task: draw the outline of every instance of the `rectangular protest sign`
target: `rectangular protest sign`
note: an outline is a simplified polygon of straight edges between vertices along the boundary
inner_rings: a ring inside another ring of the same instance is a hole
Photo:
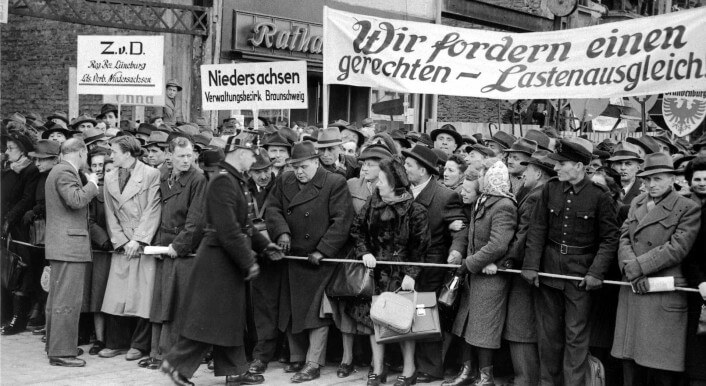
[[[308,109],[307,92],[307,66],[305,61],[283,61],[279,62],[246,63],[207,65],[201,65],[201,82],[203,110],[225,110],[248,109],[252,110],[267,109]]]
[[[663,15],[569,30],[531,33],[513,33],[468,29],[424,23],[380,18],[340,11],[325,6],[324,11],[324,83],[383,88],[398,92],[452,95],[500,99],[597,98],[653,94],[683,90],[706,89],[706,46],[703,33],[706,28],[706,8],[680,11]]]
[[[78,36],[77,67],[77,94],[122,95],[160,95],[164,93],[164,36]]]

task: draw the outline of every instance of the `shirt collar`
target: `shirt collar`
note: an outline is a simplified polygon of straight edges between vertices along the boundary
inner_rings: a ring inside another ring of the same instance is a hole
[[[426,181],[416,186],[411,186],[411,190],[414,197],[415,198],[420,194],[429,183],[432,179],[431,175]]]
[[[586,175],[580,182],[575,185],[573,185],[569,182],[565,182],[564,188],[564,192],[568,192],[571,189],[573,189],[574,193],[578,194],[589,182],[590,184],[590,178]]]

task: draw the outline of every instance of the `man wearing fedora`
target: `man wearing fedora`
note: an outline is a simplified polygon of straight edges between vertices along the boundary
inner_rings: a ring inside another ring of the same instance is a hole
[[[684,368],[687,332],[687,295],[682,292],[650,293],[650,278],[673,277],[675,287],[687,286],[682,264],[697,238],[700,227],[700,211],[698,205],[689,198],[681,196],[673,189],[675,173],[670,156],[660,152],[646,155],[643,171],[637,175],[644,180],[646,192],[638,196],[631,204],[628,216],[621,229],[618,264],[625,281],[629,281],[632,287],[621,287],[620,292],[613,345],[611,355],[623,360],[624,385],[644,385],[650,383],[662,385],[674,385],[678,383]]]
[[[177,79],[169,79],[166,84],[165,104],[162,108],[161,114],[162,118],[165,123],[170,123],[185,122],[182,110],[181,101],[179,94],[182,90],[182,87],[180,83]]]
[[[220,164],[226,172],[217,175],[210,182],[206,190],[204,212],[205,234],[194,259],[185,292],[187,296],[181,306],[182,325],[178,340],[162,361],[161,370],[167,374],[176,385],[194,385],[189,380],[200,365],[204,355],[212,347],[216,376],[226,376],[226,385],[255,384],[264,382],[264,376],[248,373],[243,338],[245,331],[246,283],[259,275],[259,266],[255,258],[255,253],[264,253],[268,259],[277,260],[283,257],[279,248],[261,233],[253,230],[251,196],[248,187],[248,172],[255,161],[256,142],[252,135],[243,133],[229,138],[224,150],[225,160]]]
[[[77,347],[78,335],[78,324],[85,290],[85,275],[91,261],[91,247],[88,228],[88,205],[98,193],[98,177],[94,174],[87,175],[87,184],[82,183],[79,170],[85,166],[88,152],[84,143],[78,139],[69,139],[61,145],[62,162],[53,168],[46,181],[46,259],[50,261],[52,271],[47,306],[47,342],[46,349],[50,364],[56,366],[81,367],[85,365],[85,361],[76,357],[81,353]]]
[[[515,383],[519,385],[539,385],[539,355],[537,347],[536,319],[534,305],[534,289],[519,276],[514,275],[511,282],[508,301],[508,314],[503,334],[503,338],[509,342],[511,357],[515,374]],[[531,223],[532,213],[541,195],[542,189],[549,179],[557,175],[554,170],[555,162],[547,156],[551,153],[545,150],[537,150],[529,159],[521,162],[525,168],[523,173],[524,189],[528,192],[518,199],[518,226],[507,256],[511,265],[504,268],[513,268],[522,267],[525,255],[527,236]]]
[[[263,262],[259,276],[250,283],[250,296],[248,300],[248,310],[252,317],[252,326],[249,326],[249,332],[256,341],[252,354],[253,359],[248,371],[254,374],[263,374],[268,364],[274,357],[281,334],[278,328],[279,311],[278,306],[280,294],[282,264],[277,262]],[[264,219],[265,201],[275,182],[275,177],[272,171],[272,163],[266,151],[260,151],[250,171],[249,187],[252,194],[254,216],[253,220],[256,230],[261,231],[265,226]]]
[[[118,128],[118,109],[116,105],[112,104],[106,104],[102,105],[100,114],[96,118],[106,123],[107,129]]]
[[[498,131],[492,135],[492,137],[486,140],[486,146],[490,148],[498,155],[502,155],[504,151],[512,146],[512,145],[517,139],[516,137],[510,134],[503,131]]]
[[[463,212],[463,206],[460,196],[452,190],[441,185],[436,178],[439,172],[437,167],[438,157],[432,150],[425,146],[418,144],[410,150],[403,150],[402,154],[406,157],[404,164],[415,201],[425,206],[428,212],[431,241],[424,262],[433,263],[441,263],[460,264],[467,248],[467,239],[464,231],[451,231],[448,226],[457,219],[465,223],[469,222]],[[417,382],[425,383],[444,378],[443,365],[444,355],[442,342],[418,342],[415,352],[415,361],[417,365]],[[446,271],[444,269],[424,268],[415,283],[415,290],[422,292],[438,292],[444,284]],[[442,328],[446,332],[445,324],[453,322],[453,315],[446,315],[442,312]]]
[[[343,154],[343,142],[339,128],[335,126],[331,126],[319,131],[317,141],[314,146],[315,146],[319,154],[321,166],[328,171],[342,175],[347,179],[356,177],[358,169],[355,157]]]
[[[267,152],[269,157],[272,161],[273,174],[278,177],[287,164],[287,160],[289,159],[292,146],[291,143],[278,133],[274,133],[265,136],[263,141],[262,146]]]
[[[84,140],[90,152],[94,149],[99,148],[109,149],[108,139],[105,133],[99,129],[95,128],[89,128],[84,133]]]
[[[620,175],[620,181],[623,188],[622,203],[624,205],[629,206],[633,200],[635,198],[642,193],[641,187],[643,183],[637,179],[637,174],[640,170],[640,166],[643,162],[643,160],[636,152],[621,149],[614,152],[611,158],[607,159],[611,164],[612,169],[616,170]]]
[[[306,141],[294,145],[290,162],[294,170],[280,175],[267,201],[265,216],[269,235],[282,247],[285,253],[297,256],[308,256],[308,261],[286,261],[282,274],[282,285],[279,309],[279,329],[287,332],[290,348],[290,359],[292,363],[285,368],[285,372],[295,372],[291,382],[299,383],[313,380],[320,377],[320,367],[325,366],[327,335],[333,319],[321,316],[324,289],[334,271],[335,265],[319,263],[324,258],[338,258],[349,237],[349,232],[354,216],[352,201],[345,178],[341,174],[329,172],[321,165],[313,143]],[[340,142],[340,135],[326,135],[320,138],[329,140],[333,143]]]
[[[463,144],[463,139],[461,135],[453,125],[446,124],[441,127],[432,131],[430,135],[431,139],[434,143],[434,148],[442,151],[449,156],[455,152],[457,148]]]
[[[86,114],[83,114],[72,121],[71,125],[72,131],[77,131],[84,134],[87,130],[94,128],[97,122],[94,118]]]
[[[591,151],[580,143],[560,140],[557,145],[557,152],[547,156],[558,163],[553,167],[558,177],[550,179],[543,187],[531,219],[532,226],[528,228],[522,275],[528,283],[539,288],[535,298],[535,313],[537,318],[541,384],[552,385],[577,385],[585,383],[588,375],[588,352],[590,332],[589,316],[593,299],[587,291],[600,288],[605,275],[616,255],[618,238],[617,213],[608,189],[591,181],[584,170],[592,157]],[[554,279],[539,279],[537,271],[584,277],[580,283]]]
[[[519,138],[510,148],[505,150],[507,168],[510,175],[511,189],[512,193],[519,197],[517,199],[521,199],[520,191],[523,185],[523,179],[522,177],[527,167],[527,162],[535,151],[538,149],[537,144],[535,141],[524,138]]]

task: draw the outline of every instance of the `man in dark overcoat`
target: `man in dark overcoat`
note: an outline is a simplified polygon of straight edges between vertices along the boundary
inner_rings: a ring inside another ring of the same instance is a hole
[[[225,148],[226,157],[222,165],[225,173],[216,175],[209,183],[204,201],[205,233],[197,253],[186,290],[189,295],[182,303],[180,309],[183,319],[179,339],[162,361],[161,370],[170,375],[171,380],[178,385],[193,385],[188,379],[192,377],[208,350],[213,346],[213,357],[216,376],[226,376],[226,385],[253,384],[264,382],[264,376],[248,373],[243,340],[246,321],[246,307],[245,290],[246,282],[256,277],[260,271],[253,252],[264,252],[270,260],[282,258],[279,248],[258,231],[253,233],[251,195],[247,187],[248,181],[247,172],[255,161],[256,144],[252,134],[244,133],[236,137],[229,137]]]
[[[405,167],[411,186],[412,193],[415,201],[427,207],[431,237],[428,251],[424,262],[447,264],[460,264],[467,248],[467,239],[465,229],[457,232],[449,230],[449,225],[456,220],[460,220],[467,224],[468,220],[464,214],[462,201],[458,193],[439,184],[436,178],[438,171],[436,167],[438,156],[430,149],[422,145],[418,145],[410,150],[403,150],[402,153],[405,157]],[[417,382],[427,383],[443,377],[443,342],[418,342],[415,352],[415,360],[417,364]],[[416,290],[422,292],[439,292],[443,286],[447,270],[434,268],[423,269],[416,282]],[[442,325],[451,324],[454,316],[442,314]]]
[[[161,223],[156,238],[156,245],[169,247],[168,252],[156,261],[155,283],[150,314],[152,326],[151,353],[149,357],[138,362],[138,366],[151,369],[158,369],[165,353],[176,343],[179,335],[181,317],[177,317],[177,308],[183,298],[187,296],[186,288],[195,260],[191,254],[196,250],[202,237],[203,227],[203,205],[207,181],[203,174],[194,167],[193,162],[195,156],[192,141],[183,137],[176,137],[168,144],[172,159],[172,168],[160,177],[160,189],[162,196],[162,208]]]
[[[46,259],[50,262],[51,274],[46,312],[47,318],[47,342],[46,349],[51,365],[74,367],[82,367],[86,362],[77,357],[78,325],[85,289],[85,279],[91,258],[91,244],[88,228],[88,207],[91,201],[98,193],[98,177],[94,174],[87,175],[88,182],[83,184],[78,172],[86,163],[88,150],[82,140],[70,139],[62,144],[62,162],[55,166],[48,176],[45,187],[46,209]]]
[[[297,256],[308,256],[310,262],[288,261],[283,273],[279,315],[279,328],[287,332],[292,363],[284,371],[296,372],[292,379],[295,383],[313,380],[320,376],[320,367],[325,365],[326,344],[329,327],[333,321],[329,318],[322,318],[320,314],[324,290],[335,268],[332,264],[319,265],[322,258],[337,258],[347,241],[354,214],[352,200],[344,176],[326,170],[321,166],[314,145],[308,141],[294,145],[290,161],[295,171],[284,173],[277,181],[267,201],[265,217],[269,234],[285,251]]]
[[[592,152],[581,144],[562,140],[557,143],[557,152],[548,156],[557,162],[554,168],[558,178],[552,178],[545,184],[532,216],[532,225],[528,230],[522,276],[531,284],[539,288],[535,297],[540,363],[540,384],[545,385],[575,385],[584,384],[588,375],[588,354],[590,331],[589,317],[592,299],[588,291],[600,288],[605,275],[616,256],[618,244],[618,231],[616,210],[607,187],[592,182],[585,172],[585,167],[592,159]],[[538,274],[540,270],[544,272],[584,277],[581,282],[552,279],[539,279]]]

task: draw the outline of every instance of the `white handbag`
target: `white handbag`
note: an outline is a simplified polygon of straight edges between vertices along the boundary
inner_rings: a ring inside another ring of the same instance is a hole
[[[377,297],[371,306],[370,317],[374,323],[392,330],[401,334],[410,333],[414,317],[416,298],[416,291],[414,302],[394,292],[384,292]]]

